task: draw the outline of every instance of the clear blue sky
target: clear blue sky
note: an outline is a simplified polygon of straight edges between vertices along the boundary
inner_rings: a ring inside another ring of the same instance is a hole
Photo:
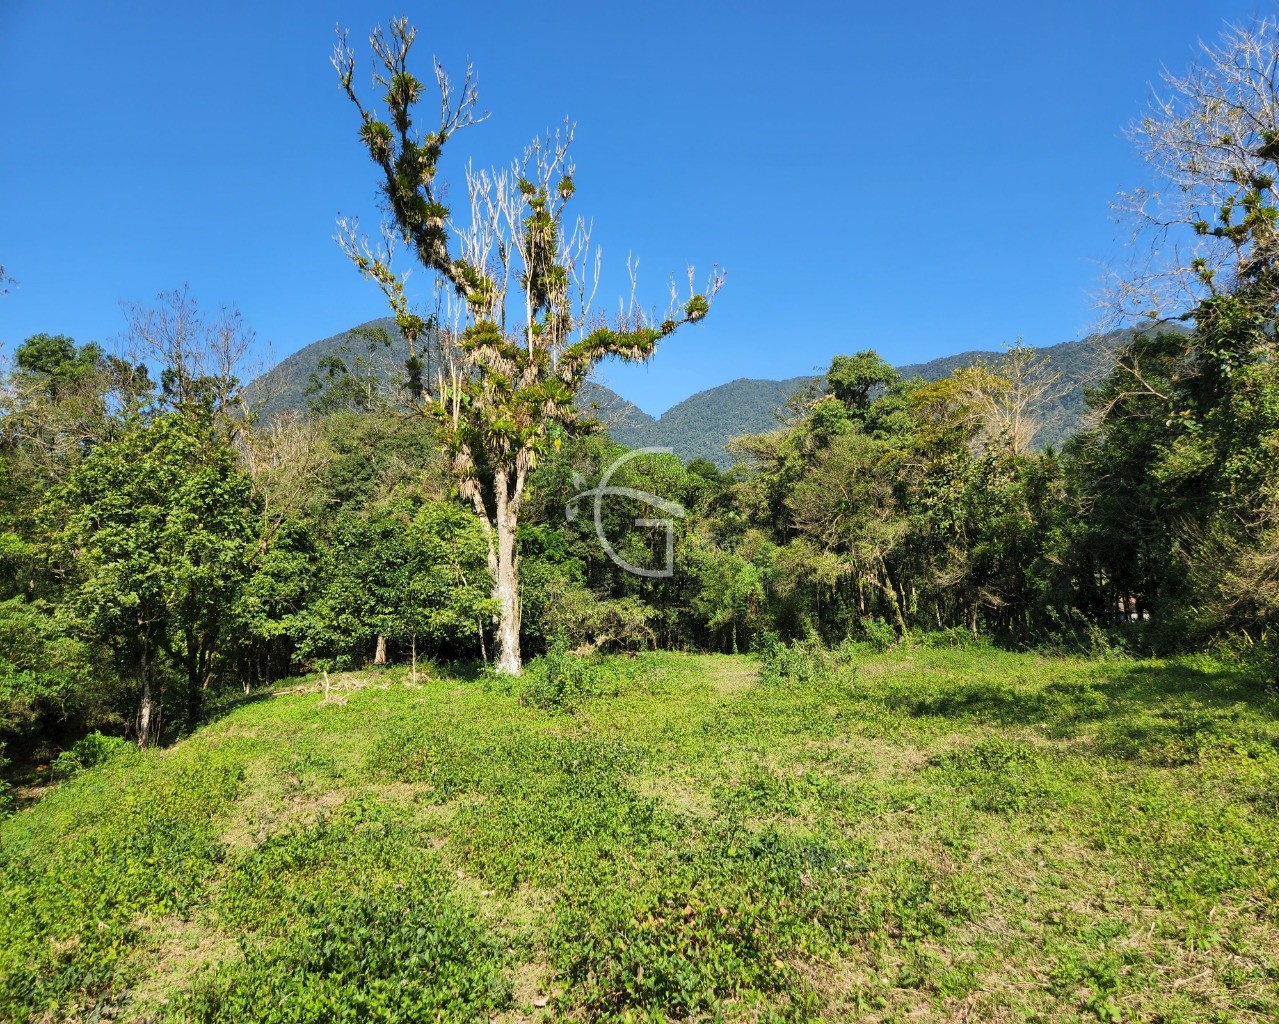
[[[1215,39],[1223,22],[1270,11],[1258,2],[830,3],[459,4],[76,2],[0,0],[0,72],[4,149],[0,162],[0,261],[20,285],[0,300],[0,341],[8,348],[38,330],[108,341],[122,330],[121,300],[142,301],[187,282],[204,304],[236,303],[277,360],[307,343],[385,312],[380,295],[345,262],[331,239],[337,212],[374,214],[375,177],[356,140],[354,118],[327,62],[337,22],[361,44],[372,24],[402,11],[419,23],[422,66],[433,51],[459,74],[468,56],[477,66],[488,123],[457,137],[445,171],[457,172],[465,158],[503,163],[535,134],[569,116],[578,124],[578,209],[593,216],[615,291],[628,250],[641,259],[641,285],[661,303],[669,270],[722,263],[730,280],[708,322],[671,339],[645,368],[607,367],[602,378],[648,411],[659,412],[694,391],[740,377],[785,377],[814,371],[836,353],[874,346],[898,364],[1016,339],[1040,345],[1083,336],[1095,322],[1099,265],[1123,239],[1106,205],[1118,189],[1141,180],[1143,170],[1120,131],[1140,111],[1162,64],[1184,68],[1199,38]]]

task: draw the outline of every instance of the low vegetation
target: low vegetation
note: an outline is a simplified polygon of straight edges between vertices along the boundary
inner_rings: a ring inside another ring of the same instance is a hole
[[[333,59],[389,217],[382,248],[340,223],[345,254],[383,289],[409,354],[393,378],[376,370],[394,339],[376,324],[353,335],[369,355],[325,357],[307,378],[308,414],[262,416],[263,389],[241,386],[255,339],[233,309],[210,317],[183,290],[129,311],[121,355],[53,333],[28,336],[0,377],[0,1022],[147,1022],[1019,1020],[1262,1021],[1279,1017],[1279,341],[1279,114],[1273,100],[1279,24],[1229,31],[1132,131],[1161,189],[1125,199],[1165,233],[1116,298],[1128,330],[1088,391],[1085,427],[1055,448],[1044,443],[1081,404],[1057,365],[1021,345],[930,380],[898,373],[873,351],[833,354],[825,377],[791,397],[775,430],[734,439],[735,468],[625,450],[590,418],[588,376],[602,359],[646,360],[671,332],[706,318],[722,274],[652,317],[633,299],[609,325],[595,313],[588,223],[563,220],[574,186],[569,130],[541,141],[510,172],[469,171],[463,188],[436,179],[443,145],[479,120],[474,74],[453,87],[437,63],[440,114],[409,66],[415,30],[403,19],[370,38],[378,97],[367,97],[344,34]],[[392,241],[438,284],[433,312],[411,302]]]
[[[163,752],[88,743],[81,752],[92,764],[0,826],[0,1018],[7,1020],[257,1021],[456,1020],[1038,1020],[1259,1021],[1279,1014],[1279,736],[1275,696],[1247,676],[1208,660],[1069,659],[1010,653],[945,638],[931,647],[781,648],[764,659],[663,654],[582,659],[556,653],[520,679],[380,671],[304,681],[217,709],[217,720]]]

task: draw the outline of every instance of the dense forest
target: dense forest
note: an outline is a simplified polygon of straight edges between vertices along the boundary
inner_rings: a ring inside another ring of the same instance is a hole
[[[1172,276],[1194,296],[1176,308],[1152,308],[1087,397],[1087,426],[1060,444],[1042,445],[1042,429],[1061,413],[1060,375],[1021,345],[933,380],[899,374],[872,351],[833,355],[827,374],[790,398],[778,429],[733,440],[734,470],[666,455],[629,460],[610,482],[680,503],[669,578],[627,573],[601,548],[591,516],[566,517],[566,508],[625,452],[574,398],[600,358],[648,359],[661,337],[706,316],[718,279],[657,321],[640,318],[573,336],[560,213],[574,191],[556,148],[500,201],[522,203],[512,247],[528,264],[502,279],[521,282],[531,314],[520,343],[503,338],[505,292],[487,276],[482,256],[453,256],[429,191],[441,145],[466,124],[466,94],[440,130],[415,141],[360,108],[362,142],[387,175],[386,202],[409,248],[457,294],[463,320],[414,314],[396,278],[352,236],[346,254],[388,294],[398,327],[415,347],[392,384],[334,356],[309,374],[306,413],[263,415],[264,396],[239,378],[252,335],[233,313],[204,314],[184,291],[130,314],[127,356],[50,332],[25,339],[5,374],[0,429],[0,740],[9,759],[45,759],[94,730],[152,743],[198,723],[210,699],[297,674],[385,662],[472,662],[518,672],[521,654],[658,649],[729,651],[863,641],[889,646],[926,632],[988,635],[1007,645],[1165,651],[1210,645],[1273,676],[1279,652],[1279,376],[1274,329],[1279,312],[1279,148],[1260,96],[1230,78],[1230,48],[1137,135],[1154,165],[1184,185],[1186,227],[1202,247],[1192,260],[1129,282],[1125,299]],[[643,503],[623,497],[602,502],[603,530],[629,564],[660,568],[667,541]],[[384,39],[391,123],[407,125],[421,87],[403,79],[411,34]],[[427,342],[454,353],[453,377],[423,368]],[[363,338],[374,350],[392,341],[375,327]]]

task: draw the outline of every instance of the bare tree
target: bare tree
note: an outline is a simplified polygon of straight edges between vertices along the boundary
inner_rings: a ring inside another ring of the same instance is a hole
[[[1184,75],[1164,71],[1161,91],[1152,98],[1146,115],[1129,127],[1128,134],[1151,169],[1156,185],[1122,194],[1114,206],[1134,227],[1134,258],[1115,272],[1103,299],[1115,323],[1137,318],[1185,320],[1201,300],[1220,291],[1235,292],[1245,283],[1274,274],[1277,253],[1274,209],[1279,195],[1279,27],[1272,17],[1228,28],[1216,45],[1202,44],[1200,58]]]
[[[160,294],[152,307],[136,303],[125,305],[126,329],[123,339],[124,351],[132,361],[158,367],[162,396],[177,409],[201,406],[218,415],[232,436],[238,436],[248,421],[248,398],[242,382],[255,372],[251,360],[255,356],[256,334],[235,307],[222,307],[212,316],[202,311],[187,287]]]
[[[636,303],[632,263],[632,295],[611,325],[591,310],[601,262],[584,221],[565,223],[565,207],[574,194],[571,126],[535,142],[508,169],[467,171],[468,217],[458,222],[444,202],[445,189],[436,179],[442,148],[455,133],[480,122],[476,77],[469,66],[460,88],[452,83],[437,59],[433,66],[440,107],[425,131],[415,126],[416,112],[428,89],[409,71],[409,56],[417,31],[401,18],[371,34],[375,87],[385,89],[386,119],[362,102],[354,83],[356,59],[343,33],[332,57],[341,85],[360,116],[360,136],[382,179],[381,189],[389,215],[375,248],[351,220],[339,220],[339,241],[346,255],[383,290],[411,352],[406,367],[412,404],[439,423],[460,493],[473,505],[484,529],[498,608],[499,671],[520,672],[517,525],[528,475],[545,452],[565,436],[588,428],[574,405],[578,389],[601,358],[645,361],[663,336],[704,317],[723,277],[716,272],[702,293],[692,288],[683,302],[672,292],[670,309],[659,321]],[[393,269],[395,250],[401,243],[436,280],[437,305],[429,317],[411,307],[403,276]],[[432,373],[421,356],[428,341],[440,352]]]
[[[1008,347],[1003,358],[994,364],[984,360],[972,366],[960,369],[954,375],[966,403],[977,415],[983,427],[977,437],[983,445],[998,441],[1006,445],[1014,455],[1026,455],[1033,451],[1035,438],[1042,424],[1042,413],[1046,405],[1064,394],[1061,372],[1053,371],[1045,356],[1026,346],[1019,339],[1015,345]]]
[[[245,436],[240,451],[241,459],[261,498],[262,528],[258,553],[265,550],[281,525],[292,515],[303,509],[310,495],[323,458],[319,443],[319,431],[314,421],[294,410],[275,417]]]

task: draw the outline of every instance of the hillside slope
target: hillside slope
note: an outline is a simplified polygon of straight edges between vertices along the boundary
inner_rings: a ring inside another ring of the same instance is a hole
[[[655,419],[604,385],[589,383],[584,396],[617,441],[630,447],[670,447],[684,460],[704,458],[725,469],[733,463],[725,445],[732,436],[770,431],[778,425],[778,412],[797,391],[821,379],[813,376],[800,376],[782,380],[739,379],[693,394]],[[305,409],[307,382],[325,357],[340,356],[350,365],[358,358],[390,388],[401,372],[408,349],[388,317],[362,325],[387,327],[394,339],[392,346],[371,351],[365,341],[344,332],[311,344],[285,359],[255,383],[265,397],[263,409],[268,416],[286,409]],[[1131,330],[1120,330],[1035,350],[1053,371],[1061,374],[1059,393],[1041,413],[1042,426],[1036,440],[1042,445],[1058,443],[1080,428],[1086,411],[1085,390],[1101,378],[1113,363],[1114,354],[1133,337]],[[976,350],[898,368],[903,376],[934,380],[983,359],[998,360],[1001,352]]]
[[[778,412],[794,394],[817,378],[798,377],[780,381],[742,378],[695,394],[674,406],[657,419],[645,415],[605,414],[605,406],[601,403],[601,418],[614,438],[628,447],[670,447],[685,461],[702,457],[725,469],[732,463],[724,445],[732,437],[771,430],[778,426]]]
[[[126,750],[0,823],[0,1021],[193,1024],[591,1020],[826,1020],[997,1021],[1275,1019],[1279,821],[1274,812],[1279,726],[1255,681],[1205,663],[1087,661],[998,650],[913,647],[880,654],[861,651],[812,680],[762,684],[749,658],[648,653],[587,663],[595,689],[564,714],[541,710],[515,680],[474,682],[434,674],[411,683],[404,668],[335,677],[327,698],[316,683],[242,702],[173,747],[144,755]]]

